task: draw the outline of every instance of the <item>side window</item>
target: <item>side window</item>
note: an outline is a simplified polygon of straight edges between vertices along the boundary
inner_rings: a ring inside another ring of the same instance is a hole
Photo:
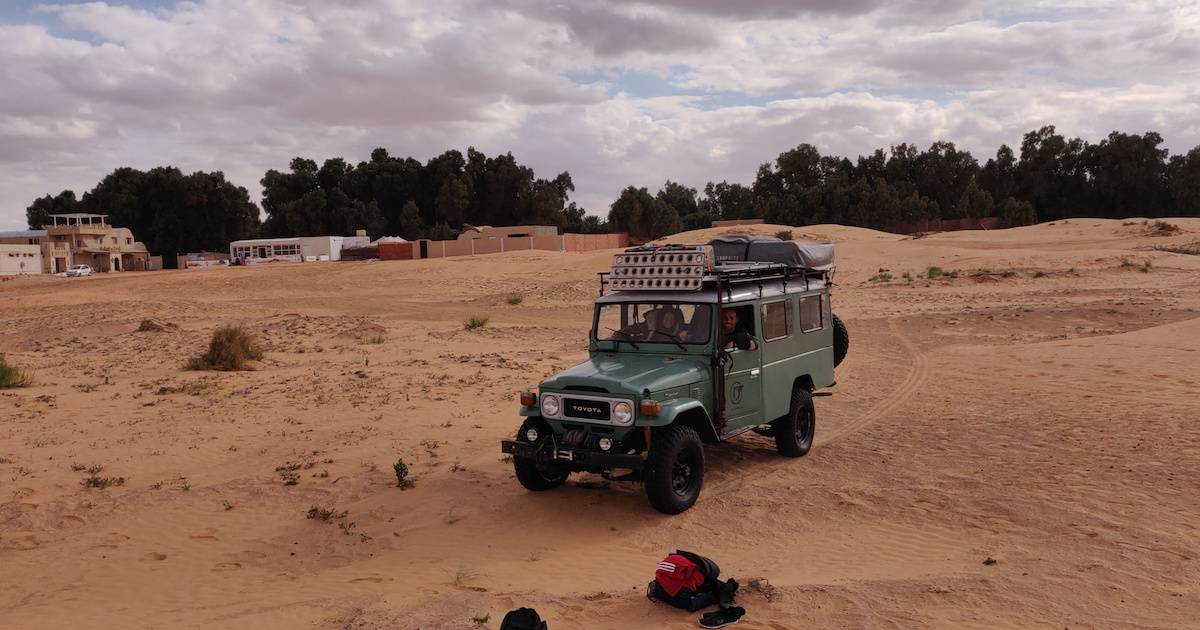
[[[800,298],[800,326],[802,332],[809,332],[821,329],[823,327],[822,314],[822,294],[806,296]]]
[[[769,342],[787,337],[791,332],[791,322],[789,306],[789,301],[785,300],[777,301],[763,304],[762,321],[763,338]]]

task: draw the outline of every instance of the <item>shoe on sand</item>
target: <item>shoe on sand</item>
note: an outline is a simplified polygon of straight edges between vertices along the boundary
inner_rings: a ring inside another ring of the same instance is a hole
[[[735,624],[745,615],[745,608],[735,606],[704,614],[699,620],[699,625],[704,628],[720,628]]]

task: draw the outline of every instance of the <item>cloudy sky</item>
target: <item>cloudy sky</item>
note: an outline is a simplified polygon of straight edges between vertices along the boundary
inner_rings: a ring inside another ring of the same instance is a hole
[[[1023,132],[1048,123],[1094,142],[1112,130],[1161,132],[1173,153],[1200,145],[1200,4],[1194,0],[957,2],[950,0],[401,0],[148,0],[50,4],[7,0],[0,1],[0,229],[24,228],[24,209],[35,197],[69,188],[81,193],[115,167],[173,164],[185,170],[220,170],[259,200],[258,180],[268,168],[284,169],[292,157],[365,159],[376,145],[424,160],[446,149],[474,146],[490,155],[510,151],[544,177],[569,169],[577,186],[575,199],[592,212],[604,213],[620,188],[631,183],[656,188],[669,178],[701,188],[706,180],[751,181],[757,165],[802,142],[852,157],[890,144],[950,139],[985,160],[1001,142],[1017,145]]]

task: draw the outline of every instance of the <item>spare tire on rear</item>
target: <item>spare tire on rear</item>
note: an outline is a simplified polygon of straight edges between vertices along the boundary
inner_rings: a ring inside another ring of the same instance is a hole
[[[833,341],[834,355],[834,364],[836,368],[844,359],[848,351],[849,341],[848,330],[840,318],[834,313],[832,320],[834,337]]]

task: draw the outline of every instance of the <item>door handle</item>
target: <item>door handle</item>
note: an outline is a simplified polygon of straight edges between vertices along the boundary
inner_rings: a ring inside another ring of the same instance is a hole
[[[752,369],[750,372],[750,378],[754,379],[759,377],[760,373],[760,369]]]

